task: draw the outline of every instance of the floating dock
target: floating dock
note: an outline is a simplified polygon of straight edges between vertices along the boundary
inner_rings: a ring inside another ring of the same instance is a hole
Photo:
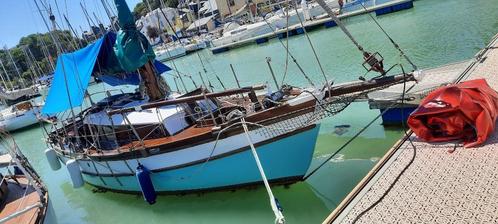
[[[210,48],[213,54],[216,54],[228,51],[232,49],[255,43],[258,44],[266,43],[271,39],[277,37],[281,39],[287,37],[287,31],[289,36],[299,35],[304,33],[304,29],[307,31],[325,27],[326,28],[337,26],[334,21],[325,14],[320,17],[310,21],[303,22],[304,28],[300,24],[291,26],[287,29],[281,29],[276,31],[239,41],[228,44]],[[366,6],[366,10],[362,8],[351,12],[346,12],[338,15],[339,20],[367,13],[374,12],[378,16],[403,10],[413,8],[413,0],[393,0],[388,2],[372,6]]]
[[[324,221],[324,223],[498,223],[498,128],[482,147],[466,149],[454,143],[431,144],[420,141],[415,135],[410,132],[395,144],[353,190]],[[493,89],[498,90],[498,35],[496,35],[488,46],[479,52],[462,72],[456,82],[474,79],[485,78]],[[410,144],[409,138],[413,143],[415,148]]]

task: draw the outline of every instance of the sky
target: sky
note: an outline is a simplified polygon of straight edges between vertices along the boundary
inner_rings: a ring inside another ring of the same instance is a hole
[[[33,33],[46,33],[47,29],[34,3],[35,0],[0,0],[0,48],[6,45],[10,48],[18,44],[20,38]],[[107,24],[110,22],[103,8],[100,0],[36,0],[42,9],[41,1],[45,2],[50,4],[53,12],[59,25],[67,27],[65,22],[61,16],[66,15],[74,29],[81,35],[80,25],[84,30],[88,30],[88,24],[86,19],[80,6],[80,1],[85,5],[88,12],[94,21],[93,13],[95,13],[100,20]],[[142,0],[125,0],[132,11],[134,6]],[[114,8],[113,0],[107,0],[113,6]],[[56,7],[56,2],[60,8],[59,12]],[[46,16],[46,10],[42,12]]]

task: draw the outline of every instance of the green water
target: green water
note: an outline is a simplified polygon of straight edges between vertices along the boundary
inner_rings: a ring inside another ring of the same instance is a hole
[[[154,206],[147,205],[140,196],[105,192],[94,193],[91,186],[73,190],[66,170],[51,171],[43,155],[44,146],[41,129],[35,128],[15,133],[14,137],[48,186],[52,203],[58,223],[273,223],[273,216],[265,190],[261,188],[183,196],[160,196]],[[498,30],[498,0],[418,0],[413,9],[378,17],[379,21],[419,67],[430,67],[466,59],[474,55]],[[385,129],[378,120],[338,156],[305,182],[294,184],[289,187],[273,187],[274,193],[281,203],[288,223],[320,223],[401,135],[401,131],[397,129]],[[267,82],[271,81],[265,59],[271,56],[273,68],[279,80],[283,78],[286,55],[278,40],[273,40],[261,46],[253,45],[213,56],[209,51],[201,51],[200,55],[208,71],[208,77],[216,88],[220,87],[214,75],[218,75],[226,86],[236,86],[228,65],[232,63],[243,85]],[[314,31],[310,35],[328,77],[334,77],[336,81],[353,80],[364,73],[361,66],[362,58],[353,46],[337,28]],[[355,103],[342,113],[323,122],[311,167],[315,167],[377,115],[378,111],[369,110],[367,103]],[[360,16],[344,21],[367,50],[380,51],[388,64],[398,63],[399,57],[368,16]],[[323,79],[304,36],[289,38],[290,49],[304,69],[316,84],[322,83]],[[179,70],[193,75],[196,82],[201,83],[197,73],[202,70],[197,56],[193,54],[175,61]],[[309,85],[291,61],[285,83],[303,86]],[[351,125],[347,132],[338,134],[334,126],[343,124]],[[107,86],[91,86],[94,92]],[[192,85],[187,78],[184,83]]]

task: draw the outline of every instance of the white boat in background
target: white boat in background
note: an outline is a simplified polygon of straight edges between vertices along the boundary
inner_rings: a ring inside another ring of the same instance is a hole
[[[200,50],[207,48],[209,44],[209,40],[201,38],[199,39],[195,39],[187,40],[184,45],[187,54]]]
[[[265,21],[260,21],[255,23],[249,24],[241,25],[234,29],[230,30],[224,30],[223,35],[218,38],[213,40],[212,43],[213,47],[216,47],[231,43],[241,41],[250,38],[265,34],[273,31],[272,30]],[[274,23],[269,22],[274,28],[281,26],[277,26],[276,22]]]
[[[160,46],[159,46],[154,49],[154,51],[156,55],[156,59],[160,61],[166,61],[181,57],[186,55],[187,51],[185,47],[183,45],[177,44],[164,44]]]
[[[303,22],[324,16],[325,12],[317,3],[307,3],[303,0],[297,9],[297,13],[295,8],[286,9],[282,9],[272,14],[265,15],[265,19],[260,18],[256,18],[257,22],[238,26],[232,26],[233,22],[229,23],[230,27],[235,27],[237,28],[224,29],[222,36],[212,41],[213,47],[217,47],[241,41],[262,35],[299,24],[302,21]],[[336,0],[326,1],[326,3],[334,10],[339,12],[339,5]],[[301,18],[301,20],[299,19],[298,14]]]
[[[32,87],[36,88],[37,91],[40,95],[45,96],[48,94],[49,86],[50,88],[49,84],[45,84],[44,83],[40,84],[36,84]]]
[[[31,101],[24,101],[19,103],[18,103],[8,107],[0,111],[0,129],[7,131],[13,131],[33,125],[39,122],[40,116],[40,111],[44,104],[38,104]]]

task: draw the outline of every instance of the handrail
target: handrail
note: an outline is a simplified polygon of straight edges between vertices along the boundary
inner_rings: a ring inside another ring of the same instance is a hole
[[[182,103],[194,102],[198,100],[203,100],[206,98],[212,98],[226,96],[235,95],[249,92],[266,88],[266,85],[259,85],[255,86],[245,87],[240,88],[232,89],[214,93],[210,93],[202,94],[191,96],[161,101],[149,103],[138,107],[132,107],[120,109],[112,110],[108,111],[106,114],[111,115],[136,111],[153,108],[169,105],[172,105]]]
[[[31,209],[38,208],[42,208],[43,206],[43,204],[39,202],[38,202],[34,204],[26,207],[24,209],[17,211],[16,212],[11,214],[4,218],[0,219],[0,223],[4,223],[23,214],[31,210]]]

